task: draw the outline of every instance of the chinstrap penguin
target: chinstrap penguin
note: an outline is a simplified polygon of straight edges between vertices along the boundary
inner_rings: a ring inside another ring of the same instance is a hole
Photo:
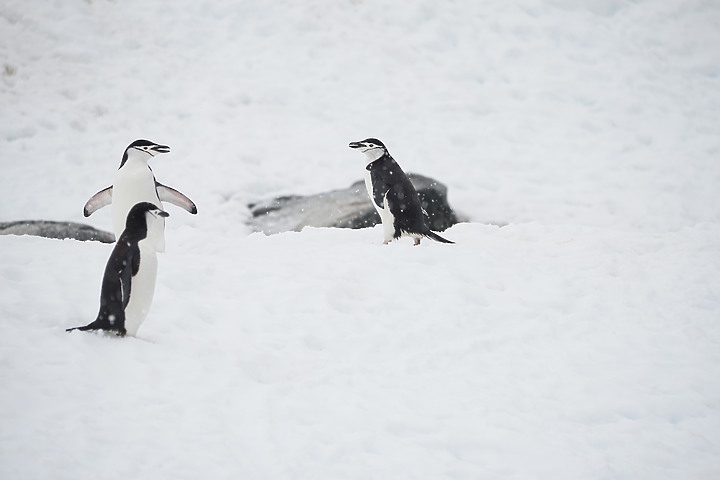
[[[149,202],[162,207],[161,202],[165,201],[180,207],[193,214],[197,214],[197,207],[190,199],[180,192],[157,181],[147,161],[159,153],[169,153],[170,147],[141,139],[133,142],[126,148],[112,185],[98,192],[89,199],[84,208],[83,213],[86,218],[100,208],[112,204],[113,229],[117,240],[125,228],[125,221],[130,210],[135,204],[142,202]],[[151,229],[148,236],[153,237],[159,252],[164,251],[164,220],[160,219]]]
[[[114,332],[120,336],[135,336],[140,326],[146,317],[152,302],[156,280],[157,268],[156,246],[148,240],[148,232],[154,225],[170,215],[150,202],[141,202],[132,207],[127,217],[125,229],[118,239],[106,265],[102,282],[99,311],[96,320],[85,326],[70,328],[65,331],[80,330],[102,330]]]
[[[433,232],[427,225],[425,221],[425,214],[416,190],[402,169],[389,153],[384,144],[375,138],[369,138],[359,142],[351,142],[348,147],[362,151],[366,156],[367,162],[365,176],[365,184],[371,201],[381,217],[384,235],[384,245],[403,236],[412,237],[416,246],[420,243],[421,238],[426,237],[442,243],[454,243]]]

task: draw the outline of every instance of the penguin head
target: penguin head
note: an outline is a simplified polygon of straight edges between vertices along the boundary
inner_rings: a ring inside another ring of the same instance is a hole
[[[354,149],[358,149],[362,152],[365,153],[370,150],[380,149],[387,152],[386,146],[379,140],[374,138],[368,138],[358,142],[350,142],[349,147]]]
[[[360,151],[366,155],[370,161],[376,160],[387,153],[387,149],[381,141],[375,138],[368,138],[358,142],[350,142],[349,147]]]
[[[168,153],[170,150],[169,146],[157,144],[148,140],[140,139],[133,142],[126,148],[120,166],[121,168],[129,158],[136,158],[146,162],[157,154],[160,153]]]
[[[161,217],[168,217],[169,213],[164,211],[153,203],[149,202],[141,202],[134,205],[129,212],[126,221],[126,230],[130,229],[137,230],[147,230],[147,227],[156,220]]]

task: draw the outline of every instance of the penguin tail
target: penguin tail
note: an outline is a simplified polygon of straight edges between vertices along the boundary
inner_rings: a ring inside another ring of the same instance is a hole
[[[99,324],[99,320],[96,320],[87,325],[83,326],[69,328],[64,331],[69,332],[76,330],[81,331],[91,331],[98,330],[111,331],[115,333],[119,336],[125,336],[126,332],[125,327],[118,328]]]
[[[456,243],[454,242],[449,240],[428,229],[428,231],[423,234],[426,237],[441,243],[452,244]]]
[[[84,326],[75,327],[69,328],[64,331],[69,332],[76,330],[83,331],[92,330],[96,329],[91,325],[93,325],[92,322],[91,324]]]

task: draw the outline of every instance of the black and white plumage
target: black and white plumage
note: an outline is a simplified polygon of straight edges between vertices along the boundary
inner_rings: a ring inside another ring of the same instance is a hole
[[[425,221],[426,214],[423,209],[416,190],[407,176],[396,161],[392,157],[383,143],[375,138],[370,138],[357,142],[351,142],[348,147],[362,151],[366,156],[367,163],[365,177],[365,183],[371,201],[381,217],[384,234],[384,245],[405,235],[414,238],[414,245],[418,245],[423,237],[429,238],[442,243],[454,243],[433,232],[427,225]]]
[[[153,225],[170,215],[151,202],[141,202],[132,207],[127,217],[126,226],[116,243],[106,265],[102,282],[99,311],[95,320],[86,326],[70,328],[66,330],[102,330],[114,332],[120,336],[130,335],[135,336],[140,326],[146,317],[152,302],[157,272],[157,261],[155,244],[148,240],[148,233]]]
[[[116,238],[119,238],[125,227],[125,221],[130,210],[135,204],[142,202],[149,202],[162,207],[162,200],[180,207],[193,214],[197,214],[197,207],[190,199],[180,192],[157,181],[148,163],[150,159],[159,153],[169,153],[170,147],[142,139],[132,142],[125,150],[120,165],[115,175],[113,185],[98,192],[89,199],[84,208],[83,213],[86,218],[100,208],[112,204],[113,228]],[[153,227],[149,237],[156,245],[157,251],[164,252],[164,221],[158,221]]]

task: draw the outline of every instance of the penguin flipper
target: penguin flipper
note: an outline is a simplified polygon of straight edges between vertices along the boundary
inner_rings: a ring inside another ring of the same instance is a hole
[[[84,206],[83,213],[85,217],[88,217],[97,210],[108,205],[112,203],[112,195],[113,187],[112,185],[98,192],[91,197]]]
[[[129,303],[132,283],[131,279],[133,275],[138,274],[140,259],[139,251],[133,251],[129,254],[130,256],[129,261],[123,262],[123,267],[119,274],[121,296],[122,308],[123,312]]]
[[[388,195],[390,191],[390,186],[385,183],[381,180],[373,179],[373,196],[372,200],[375,205],[379,208],[384,209],[386,205]]]
[[[182,208],[192,214],[197,214],[197,208],[194,202],[180,192],[168,186],[162,184],[156,181],[156,189],[159,199],[164,202],[168,202],[181,208]]]

